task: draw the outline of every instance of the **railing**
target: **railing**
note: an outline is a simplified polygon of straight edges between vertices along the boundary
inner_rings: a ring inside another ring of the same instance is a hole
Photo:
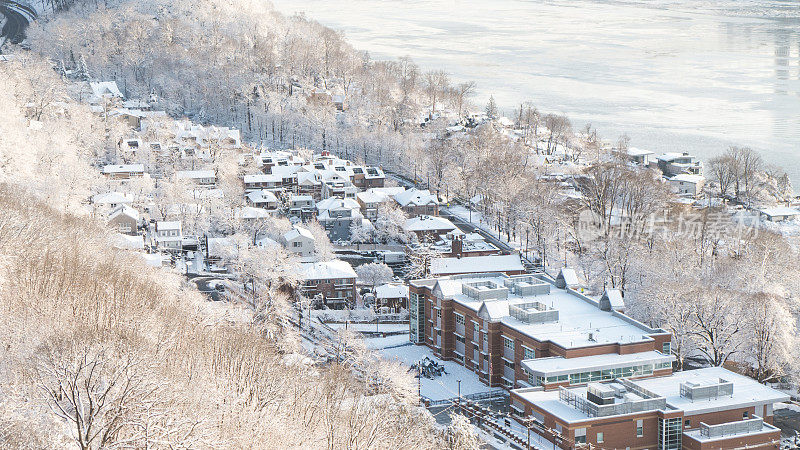
[[[704,423],[700,422],[700,432],[701,436],[709,438],[728,435],[745,434],[753,432],[761,431],[763,424],[763,419],[757,416],[752,416],[754,418],[745,420],[714,425],[708,425]]]

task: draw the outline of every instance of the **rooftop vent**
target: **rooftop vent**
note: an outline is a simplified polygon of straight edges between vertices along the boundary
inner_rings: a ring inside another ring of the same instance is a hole
[[[720,378],[715,382],[698,383],[689,381],[685,382],[680,385],[680,396],[694,401],[695,400],[715,398],[722,396],[733,396],[733,383],[729,381]]]
[[[501,286],[496,282],[487,280],[488,281],[480,281],[462,284],[462,293],[474,299],[479,300],[504,299],[508,297],[508,289]]]
[[[559,317],[559,312],[540,302],[531,302],[525,303],[509,305],[509,312],[511,316],[525,323],[540,323],[558,321]]]
[[[528,296],[549,294],[550,290],[550,284],[541,280],[534,276],[522,276],[509,278],[504,280],[504,285],[511,290],[512,293],[519,296]]]

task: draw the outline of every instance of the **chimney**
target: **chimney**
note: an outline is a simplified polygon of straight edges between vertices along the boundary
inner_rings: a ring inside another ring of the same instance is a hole
[[[454,235],[451,242],[451,252],[453,257],[460,258],[463,256],[463,237],[460,235]]]

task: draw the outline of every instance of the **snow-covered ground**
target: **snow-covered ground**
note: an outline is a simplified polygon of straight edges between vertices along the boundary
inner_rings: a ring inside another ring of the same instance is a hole
[[[408,332],[403,334],[393,335],[380,338],[365,338],[364,340],[368,348],[376,350],[381,350],[410,344]]]
[[[421,360],[426,356],[444,366],[447,373],[439,377],[429,379],[422,377],[421,394],[433,401],[453,398],[458,396],[458,380],[461,380],[461,394],[465,395],[490,391],[493,390],[481,382],[475,373],[452,361],[443,361],[435,357],[430,349],[424,346],[413,345],[409,343],[409,345],[391,348],[385,348],[379,351],[385,359],[396,360],[410,367],[413,364]]]

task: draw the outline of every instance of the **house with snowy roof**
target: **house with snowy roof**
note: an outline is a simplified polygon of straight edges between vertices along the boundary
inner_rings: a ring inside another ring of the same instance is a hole
[[[140,220],[140,215],[137,210],[125,204],[121,204],[111,211],[108,216],[107,223],[109,227],[122,234],[134,236],[138,235],[138,228]]]
[[[393,198],[401,208],[410,217],[414,217],[423,215],[438,216],[438,209],[439,205],[436,196],[427,190],[409,189],[395,195]]]
[[[518,254],[511,254],[509,255],[496,255],[465,257],[458,257],[436,258],[431,261],[430,266],[430,272],[431,276],[439,276],[456,275],[472,273],[504,273],[508,275],[517,275],[527,273]]]
[[[779,222],[787,220],[791,220],[800,217],[800,210],[791,207],[783,206],[777,206],[775,207],[758,209],[758,211],[761,217],[771,222]]]
[[[124,98],[115,81],[100,81],[98,82],[91,82],[89,83],[92,94],[89,100],[90,104],[99,104],[108,101],[121,100]]]
[[[250,192],[245,195],[248,204],[254,207],[261,208],[271,211],[277,211],[279,204],[277,196],[269,190],[262,189],[260,190],[255,190]]]
[[[141,177],[145,174],[144,164],[123,164],[121,165],[105,165],[102,170],[103,175],[110,179],[119,180]]]
[[[407,285],[400,283],[388,283],[375,287],[376,309],[384,311],[399,312],[404,309],[408,308],[409,289]]]
[[[180,221],[157,221],[154,226],[153,231],[151,235],[156,246],[160,249],[171,251],[177,251],[181,250],[183,237],[182,232],[182,225]]]
[[[119,192],[108,192],[106,193],[96,194],[91,199],[91,203],[97,208],[107,208],[114,209],[121,205],[129,205],[134,202],[134,197],[132,194]]]
[[[434,242],[438,241],[440,237],[454,231],[459,231],[457,227],[450,221],[443,217],[427,215],[422,215],[407,219],[403,226],[403,231],[415,234],[419,240],[430,240]]]
[[[186,170],[182,171],[177,171],[175,175],[177,180],[184,180],[192,183],[200,187],[208,188],[212,188],[216,187],[217,177],[214,170]]]
[[[310,258],[314,256],[315,248],[315,239],[312,233],[307,228],[297,225],[285,233],[280,237],[280,241],[289,252],[298,254],[300,256],[306,258]]]
[[[669,179],[669,183],[671,187],[678,195],[690,197],[698,197],[702,192],[703,187],[705,183],[705,179],[702,175],[688,174],[678,174]]]
[[[310,299],[319,298],[324,306],[334,309],[341,309],[348,305],[353,305],[357,297],[356,284],[357,274],[349,263],[339,260],[317,262],[301,264],[300,275],[301,284],[299,290],[301,295]]]
[[[352,226],[360,226],[363,220],[363,216],[360,211],[360,206],[356,201],[350,198],[326,198],[316,204],[318,222],[323,226],[332,241],[349,240]]]

